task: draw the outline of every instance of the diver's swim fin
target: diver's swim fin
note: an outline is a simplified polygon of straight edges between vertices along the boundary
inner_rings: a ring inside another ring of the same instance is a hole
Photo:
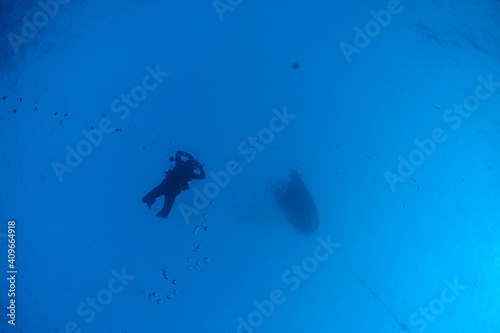
[[[148,207],[148,208],[152,208],[150,207],[157,201],[153,198],[149,197],[146,195],[146,196],[142,198],[142,202],[147,203]]]

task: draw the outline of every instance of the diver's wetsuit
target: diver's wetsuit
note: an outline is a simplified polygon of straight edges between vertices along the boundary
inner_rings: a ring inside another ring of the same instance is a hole
[[[176,151],[175,164],[174,168],[166,172],[165,179],[155,188],[142,198],[142,202],[146,202],[149,208],[155,203],[157,197],[165,194],[164,206],[161,211],[157,213],[157,216],[167,218],[177,195],[181,193],[181,191],[190,189],[188,183],[188,181],[195,179],[205,179],[205,173],[201,164],[197,161],[188,153],[181,151]],[[199,169],[199,174],[194,172]],[[184,156],[187,160],[183,159]]]

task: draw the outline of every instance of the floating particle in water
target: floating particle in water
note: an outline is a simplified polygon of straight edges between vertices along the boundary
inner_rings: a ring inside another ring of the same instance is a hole
[[[188,263],[189,262],[191,261],[191,257],[187,257],[186,259]]]
[[[100,115],[103,117],[105,117],[105,114]]]
[[[299,65],[297,62],[294,62],[292,65],[293,68],[296,69],[300,66]]]
[[[3,96],[3,97],[4,102],[7,98],[7,96]]]
[[[58,115],[58,112],[55,112],[54,114],[55,116]]]
[[[189,264],[186,268],[186,270],[191,270],[191,266]]]
[[[157,302],[157,304],[161,304],[164,302],[160,299],[158,299]]]
[[[197,252],[201,249],[201,245],[199,244],[198,244],[195,249],[194,251]]]
[[[156,297],[157,296],[157,292],[153,292],[153,297]]]
[[[207,257],[206,256],[203,260],[204,263],[207,264],[209,263],[209,258]]]
[[[21,102],[22,102],[23,98],[22,97],[18,100]]]
[[[168,298],[166,299],[170,299],[168,300],[172,299],[172,297],[169,293],[166,297]]]
[[[193,230],[193,234],[196,234],[198,232],[199,228],[199,226],[195,226]]]
[[[36,107],[35,105],[34,110],[37,111],[37,106]]]
[[[203,230],[205,231],[209,231],[209,227],[207,226],[203,226]]]
[[[173,279],[172,282],[175,286],[177,284],[176,279]]]
[[[60,119],[59,124],[62,124],[62,120],[61,121]]]
[[[65,117],[69,115],[67,114],[66,112],[63,116]]]
[[[177,290],[174,290],[173,293],[173,295],[177,295],[178,294]]]
[[[154,297],[152,292],[151,294],[150,292],[149,297],[149,298],[153,298]]]
[[[197,266],[201,266],[201,262],[198,260],[196,263]]]
[[[205,214],[204,212],[202,216],[204,217],[202,218],[204,218],[208,217],[207,216],[206,212]]]
[[[214,200],[211,200],[210,203],[212,206],[214,204]]]
[[[13,112],[16,113],[17,113],[17,109],[14,109]]]

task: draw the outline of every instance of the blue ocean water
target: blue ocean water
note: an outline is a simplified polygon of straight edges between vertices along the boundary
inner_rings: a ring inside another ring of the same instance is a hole
[[[288,332],[430,332],[500,332],[500,265],[499,158],[500,130],[500,5],[498,1],[355,1],[351,2],[211,0],[165,1],[2,0],[0,14],[0,103],[1,167],[0,232],[2,267],[0,332],[92,333],[196,332],[245,333]],[[156,216],[163,203],[163,196],[149,209],[140,199],[160,183],[174,163],[168,160],[179,150],[188,152],[203,165],[207,178],[189,182],[190,189],[179,194],[167,219]],[[299,200],[282,209],[269,190],[280,179],[288,179],[290,170],[296,170],[314,201],[320,225],[313,233],[302,233],[289,222],[289,214],[304,208]],[[15,221],[15,233],[8,231],[9,221]]]

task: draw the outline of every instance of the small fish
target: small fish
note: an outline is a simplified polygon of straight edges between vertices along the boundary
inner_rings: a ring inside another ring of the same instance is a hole
[[[34,110],[37,111],[37,106],[36,107],[35,105]]]
[[[16,113],[17,113],[17,109],[14,109],[13,112]]]
[[[58,115],[58,112],[55,112],[54,115]]]
[[[63,116],[65,117],[69,115],[67,114],[66,112]]]
[[[22,97],[18,100],[21,102],[22,102],[23,98]]]

